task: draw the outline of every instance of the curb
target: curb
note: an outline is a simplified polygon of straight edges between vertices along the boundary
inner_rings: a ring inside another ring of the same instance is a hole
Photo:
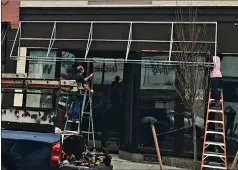
[[[156,155],[151,155],[135,153],[126,152],[126,151],[119,150],[119,158],[122,159],[133,162],[140,162],[154,164],[158,164],[157,157]],[[178,158],[172,157],[162,156],[162,159],[163,165],[170,166],[178,168],[192,169],[191,167],[195,166],[194,165],[194,161],[190,159]],[[200,169],[200,161],[197,161],[196,165],[197,169]]]

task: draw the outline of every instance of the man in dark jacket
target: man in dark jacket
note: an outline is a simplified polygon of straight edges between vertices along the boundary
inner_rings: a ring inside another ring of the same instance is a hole
[[[232,136],[233,134],[234,122],[236,114],[236,111],[230,106],[229,106],[225,109],[226,121],[226,136],[228,132],[229,129],[230,131],[229,135]]]
[[[81,105],[80,100],[81,100],[77,95],[73,95],[75,96],[72,96],[71,100],[72,102],[70,107],[68,111],[68,114],[70,118],[71,119],[75,120],[79,119],[79,116],[81,112]],[[92,74],[89,76],[85,78],[84,78],[83,74],[84,72],[84,68],[82,66],[78,66],[77,69],[78,72],[75,74],[73,79],[75,79],[79,87],[81,86],[86,90],[91,92],[92,93],[94,92],[92,89],[91,90],[87,84],[87,82],[91,77],[92,79],[93,74]]]

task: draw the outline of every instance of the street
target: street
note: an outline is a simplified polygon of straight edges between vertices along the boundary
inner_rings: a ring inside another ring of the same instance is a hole
[[[152,164],[140,163],[132,162],[120,159],[118,156],[113,154],[112,157],[112,162],[113,168],[114,170],[125,169],[141,169],[146,170],[155,169],[159,170],[160,168],[158,164]],[[163,166],[163,169],[168,169],[173,170],[171,169],[178,170],[187,170],[189,169],[184,169],[173,167],[167,166]]]

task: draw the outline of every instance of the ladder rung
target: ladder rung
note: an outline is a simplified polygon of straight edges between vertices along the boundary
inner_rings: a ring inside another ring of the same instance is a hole
[[[83,133],[90,134],[95,134],[92,132],[84,131],[80,131]]]
[[[210,131],[205,132],[208,134],[216,134],[223,135],[225,133],[222,132]]]
[[[202,166],[206,168],[219,169],[227,169],[224,167],[218,166],[204,165]]]
[[[83,112],[83,114],[90,114],[90,112]]]
[[[65,130],[62,132],[74,133],[74,134],[78,134],[78,131],[73,131]]]
[[[209,112],[220,113],[222,113],[222,110],[209,109]]]
[[[210,120],[208,120],[208,123],[219,123],[223,124],[223,121]]]
[[[204,155],[211,157],[216,157],[225,158],[224,154],[220,153],[212,152],[205,152]]]
[[[72,123],[79,123],[81,121],[76,120],[78,121],[67,120],[67,122]]]
[[[93,117],[91,116],[89,117],[82,117],[82,119],[93,119]]]
[[[210,101],[215,101],[215,99],[210,99]],[[222,100],[219,101],[222,102]]]
[[[206,141],[205,144],[210,145],[223,146],[224,146],[224,143],[218,142],[216,142]]]

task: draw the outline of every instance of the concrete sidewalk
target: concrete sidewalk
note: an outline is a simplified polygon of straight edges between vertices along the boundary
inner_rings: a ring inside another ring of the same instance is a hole
[[[138,163],[132,162],[120,159],[118,155],[113,155],[115,154],[111,155],[112,157],[112,162],[113,168],[114,170],[125,169],[137,169],[146,170],[155,169],[159,170],[160,168],[158,164],[154,164]],[[167,170],[171,169],[169,170],[187,170],[189,169],[184,169],[173,167],[167,166],[163,166],[163,169]]]

